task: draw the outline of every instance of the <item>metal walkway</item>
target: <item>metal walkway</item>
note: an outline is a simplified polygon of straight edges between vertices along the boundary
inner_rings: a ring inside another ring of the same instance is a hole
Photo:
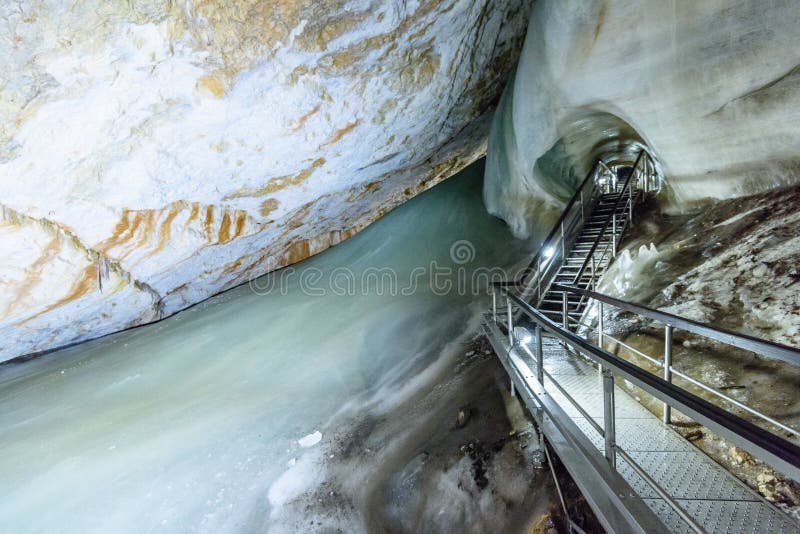
[[[725,331],[596,293],[593,284],[616,254],[617,242],[633,216],[637,200],[654,187],[654,170],[648,155],[641,153],[621,185],[612,171],[601,161],[587,177],[522,280],[495,285],[492,310],[485,315],[483,329],[511,379],[512,389],[519,393],[550,446],[555,450],[606,530],[613,532],[704,532],[747,533],[800,532],[800,525],[717,464],[668,425],[672,407],[792,478],[800,478],[800,447],[769,431],[773,428],[799,436],[798,432],[681,373],[671,362],[672,332],[677,328],[800,366],[800,350]],[[638,353],[661,367],[663,378],[606,351],[605,340],[621,343],[603,331],[605,311],[613,307],[639,315],[643,320],[665,324],[665,349],[662,359]],[[673,374],[693,382],[767,424],[767,428],[760,427],[671,383]],[[662,417],[655,416],[615,383],[617,376],[665,402]],[[599,229],[589,242],[581,238],[586,220]],[[573,261],[573,247],[586,249],[581,261]],[[498,299],[505,299],[503,309],[498,311]],[[612,210],[604,199],[615,198]],[[581,529],[572,522],[574,532]]]
[[[619,387],[614,386],[616,444],[634,460],[635,464],[628,463],[625,458],[617,458],[616,470],[630,489],[618,483],[617,494],[639,497],[669,532],[696,532],[636,470],[641,469],[706,532],[735,533],[797,533],[800,526],[737,479],[695,447]],[[543,343],[545,381],[543,390],[564,413],[549,416],[567,418],[580,433],[573,432],[573,439],[584,439],[602,456],[605,442],[601,430],[605,427],[603,385],[597,367],[579,355],[571,352],[553,338],[544,336]],[[509,373],[517,373],[516,391],[537,391],[536,375],[538,371],[530,341],[523,347],[517,346],[510,350],[504,335],[487,321],[484,328]],[[590,491],[608,492],[584,480],[586,472],[562,457],[563,463],[591,503]],[[639,522],[646,532],[660,531],[659,523],[640,515]],[[609,531],[626,532],[623,519],[604,525]],[[534,403],[533,410],[538,412],[542,409]],[[573,405],[567,394],[578,404]]]

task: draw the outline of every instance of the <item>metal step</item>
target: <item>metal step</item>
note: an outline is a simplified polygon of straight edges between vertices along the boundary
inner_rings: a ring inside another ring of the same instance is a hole
[[[542,305],[547,304],[556,304],[559,306],[563,306],[563,301],[560,293],[556,294],[552,294],[549,291],[545,296],[541,303]],[[568,302],[568,306],[573,305],[580,303],[580,298],[574,299],[573,294],[569,294]]]

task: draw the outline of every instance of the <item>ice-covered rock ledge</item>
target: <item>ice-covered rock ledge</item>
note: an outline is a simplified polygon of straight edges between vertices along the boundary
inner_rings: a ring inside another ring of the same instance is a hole
[[[0,360],[44,350],[158,319],[265,272],[301,260],[345,239],[406,199],[444,179],[483,153],[488,113],[517,58],[527,20],[530,0],[477,1],[349,2],[342,0],[135,2],[90,0],[86,2],[7,2],[0,6],[0,33],[4,42],[0,65]]]

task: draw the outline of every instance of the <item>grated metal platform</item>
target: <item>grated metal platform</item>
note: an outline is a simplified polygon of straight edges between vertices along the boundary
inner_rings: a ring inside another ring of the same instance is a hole
[[[798,524],[739,480],[650,412],[619,386],[615,386],[616,439],[618,444],[690,515],[708,532],[729,534],[794,533],[800,532]],[[603,428],[603,395],[601,379],[596,366],[550,337],[543,337],[545,369],[590,417]],[[623,458],[619,458],[617,469],[633,490],[672,532],[687,533],[694,532],[654,490]],[[552,380],[545,377],[545,391],[600,452],[603,447],[603,437],[555,385]],[[535,374],[536,362],[526,351],[515,347],[513,360],[524,363],[529,369],[527,375]]]
[[[573,196],[521,278],[492,284],[492,309],[484,315],[483,329],[520,397],[593,510],[598,521],[608,532],[653,534],[664,532],[763,533],[800,533],[798,522],[754,492],[617,386],[621,379],[648,392],[664,404],[663,421],[670,422],[670,409],[676,409],[789,476],[800,481],[800,446],[672,384],[673,332],[676,328],[800,367],[800,350],[728,331],[597,293],[594,288],[600,276],[617,255],[617,244],[631,223],[640,200],[660,188],[660,178],[650,155],[642,149],[631,167],[618,165],[613,169],[600,159]],[[664,354],[646,357],[664,369],[663,378],[605,350],[600,335],[597,344],[575,330],[590,305],[597,305],[597,332],[604,333],[604,304],[664,326]],[[793,435],[799,432],[749,407],[749,412]],[[707,384],[702,387],[729,402],[735,401]],[[569,519],[572,531],[582,530]]]

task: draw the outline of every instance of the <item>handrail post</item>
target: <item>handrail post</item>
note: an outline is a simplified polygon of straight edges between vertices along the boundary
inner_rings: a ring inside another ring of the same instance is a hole
[[[671,383],[671,377],[672,373],[671,369],[672,355],[672,344],[673,326],[668,324],[667,323],[665,330],[664,361],[664,380]],[[665,402],[663,405],[663,421],[665,424],[669,424],[671,419],[671,407]]]
[[[617,238],[616,225],[616,221],[617,215],[614,210],[612,213],[612,257],[616,257],[617,253],[616,236]]]
[[[634,196],[633,191],[634,193],[634,189],[635,188],[630,185],[629,186],[629,223],[632,227],[633,223],[633,212]]]
[[[542,297],[541,292],[542,266],[542,261],[540,256],[538,260],[537,277],[537,298],[536,302],[538,304]]]
[[[593,292],[595,289],[595,257],[594,252],[591,257],[590,272],[591,276],[590,281],[590,286]]]
[[[604,321],[603,317],[604,309],[602,301],[598,301],[598,327],[597,331],[598,339],[598,345],[601,350],[603,349],[604,341]],[[601,364],[598,367],[599,376],[602,378],[603,374],[603,368]]]
[[[542,329],[541,324],[537,322],[535,330],[536,340],[537,373],[537,378],[539,382],[544,389],[544,370],[543,368],[544,364],[542,334]]]
[[[612,372],[607,369],[603,369],[603,387],[604,409],[604,454],[607,460],[613,468],[616,468],[615,419],[614,377]]]
[[[639,181],[639,187],[643,192],[646,188],[646,179],[647,159],[645,155],[642,162],[642,171],[639,176],[640,176]]]
[[[603,334],[604,326],[604,321],[603,317],[604,309],[603,302],[598,300],[598,345],[600,349],[603,349],[604,341],[604,332]]]
[[[564,223],[562,220],[561,225],[561,257],[562,265],[564,265],[566,261],[566,255],[565,236]]]
[[[514,342],[513,323],[512,306],[510,298],[507,297],[507,311],[508,331],[509,343],[513,348]]]
[[[568,296],[566,291],[562,291],[562,320],[564,329],[569,330],[568,315]]]
[[[492,309],[493,321],[496,325],[497,321],[497,302],[496,287],[492,286]]]

